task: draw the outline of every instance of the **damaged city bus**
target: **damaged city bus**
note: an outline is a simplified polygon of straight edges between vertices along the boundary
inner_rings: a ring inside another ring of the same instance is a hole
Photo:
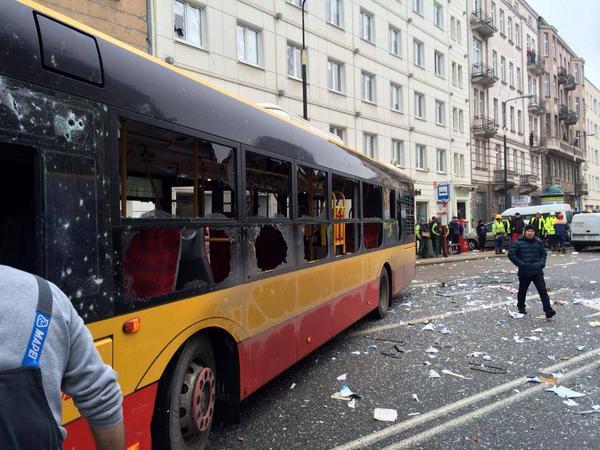
[[[198,78],[30,1],[2,1],[0,50],[0,262],[41,275],[56,283],[69,297],[91,331],[102,358],[116,369],[123,392],[127,447],[136,448],[203,448],[214,420],[236,421],[240,401],[367,313],[385,316],[391,297],[409,284],[415,273],[413,184],[399,170],[371,159],[317,133],[209,85]],[[70,399],[65,396],[63,414],[68,434],[65,448],[93,448],[89,430]]]

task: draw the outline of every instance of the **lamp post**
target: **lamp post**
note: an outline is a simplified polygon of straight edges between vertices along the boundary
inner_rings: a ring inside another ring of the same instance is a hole
[[[505,202],[505,209],[508,209],[510,201],[508,189],[508,172],[507,167],[508,159],[507,138],[506,115],[506,104],[509,102],[525,98],[530,98],[534,97],[535,96],[532,94],[520,96],[510,98],[502,102],[503,131],[504,131],[503,139],[504,159],[504,180]]]
[[[307,77],[306,73],[307,59],[305,44],[305,4],[307,0],[302,0],[302,49],[301,60],[302,78],[303,100],[303,118],[308,121],[307,98]]]

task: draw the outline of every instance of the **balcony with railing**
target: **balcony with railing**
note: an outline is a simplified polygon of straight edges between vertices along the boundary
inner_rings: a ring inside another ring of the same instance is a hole
[[[536,52],[532,51],[528,51],[527,58],[527,69],[532,73],[538,75],[543,75],[545,72],[545,59],[540,57]]]
[[[482,9],[478,9],[473,11],[471,17],[471,26],[473,31],[478,33],[484,37],[489,37],[493,35],[497,30],[493,22],[493,18],[485,13]]]
[[[558,71],[558,83],[563,85],[564,90],[571,90],[575,89],[577,84],[573,75],[568,73],[567,68],[561,67]]]
[[[559,177],[551,176],[547,176],[545,179],[545,184],[548,185],[554,185],[560,187],[561,187],[562,181]]]
[[[560,105],[559,110],[559,120],[564,121],[565,125],[572,125],[576,124],[579,118],[579,116],[576,111],[569,110],[567,106],[565,105]]]
[[[578,195],[588,195],[589,191],[588,185],[587,181],[581,180],[578,182],[577,183],[577,191]]]
[[[546,109],[546,104],[545,100],[538,96],[534,96],[528,99],[528,111],[534,114],[541,114],[545,113]]]
[[[496,135],[498,127],[498,125],[495,120],[485,116],[475,116],[471,122],[473,135],[476,137],[485,138],[490,138]]]
[[[574,158],[578,160],[585,160],[585,153],[582,149],[563,140],[553,137],[546,138],[545,148],[549,152],[563,157],[567,156],[572,159]]]
[[[493,173],[493,187],[494,191],[504,191],[504,184],[505,176],[504,169],[495,169]],[[517,185],[517,178],[514,172],[515,171],[507,170],[506,176],[507,182],[507,186],[509,190],[513,188]]]
[[[472,65],[472,81],[474,84],[478,84],[485,87],[493,85],[498,79],[493,69],[487,65],[481,62],[479,62]]]
[[[535,191],[540,188],[538,176],[534,174],[525,174],[519,176],[519,194],[527,194]]]
[[[540,152],[544,150],[546,143],[546,139],[543,137],[538,136],[533,133],[530,133],[529,138],[529,144],[531,151],[536,152]]]

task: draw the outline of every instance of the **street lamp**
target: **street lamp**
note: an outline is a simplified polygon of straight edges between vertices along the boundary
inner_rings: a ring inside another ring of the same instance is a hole
[[[507,137],[506,114],[506,104],[511,101],[526,98],[530,98],[534,97],[533,93],[528,95],[518,96],[502,101],[503,130],[504,132],[503,140],[504,154],[504,179],[505,201],[505,209],[509,209],[509,204],[508,181],[507,164],[508,160]]]
[[[307,98],[307,77],[306,72],[307,58],[305,44],[305,4],[307,0],[302,0],[302,48],[301,61],[302,77],[303,99],[303,118],[308,121]]]

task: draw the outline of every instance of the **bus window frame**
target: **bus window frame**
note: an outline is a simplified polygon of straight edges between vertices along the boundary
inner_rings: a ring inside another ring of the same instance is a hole
[[[383,249],[387,247],[384,237],[384,225],[385,221],[384,216],[384,189],[385,185],[379,182],[374,182],[370,180],[361,180],[360,185],[360,211],[361,233],[361,248],[366,253]],[[364,192],[364,184],[369,184],[378,187],[381,193],[380,198],[381,218],[364,218],[364,207],[363,202],[364,198],[363,194]],[[377,223],[381,225],[381,243],[377,247],[367,248],[364,244],[365,232],[364,225],[368,223]]]
[[[331,204],[331,194],[332,190],[331,183],[331,169],[326,168],[315,164],[295,161],[293,162],[294,168],[293,170],[294,174],[294,195],[295,199],[294,203],[295,205],[293,217],[293,221],[304,224],[311,223],[332,223]],[[297,180],[298,166],[304,167],[325,172],[327,181],[326,198],[326,218],[318,217],[299,217],[298,202],[298,191]]]
[[[236,176],[236,190],[239,190],[240,180],[240,170],[242,147],[239,143],[223,138],[151,117],[118,108],[112,107],[109,110],[110,131],[114,130],[115,138],[111,139],[111,145],[108,153],[113,160],[106,160],[106,167],[110,169],[110,176],[113,181],[110,189],[111,209],[111,215],[113,222],[113,227],[141,226],[152,225],[157,228],[167,228],[177,226],[176,224],[201,226],[205,224],[210,225],[221,225],[225,226],[242,225],[242,221],[240,217],[240,193],[236,191],[236,198],[237,202],[235,216],[230,218],[178,217],[156,219],[148,218],[130,218],[121,216],[120,203],[120,156],[119,133],[122,121],[135,121],[144,125],[165,130],[208,141],[213,143],[230,147],[235,150]],[[115,180],[118,185],[115,189]]]

